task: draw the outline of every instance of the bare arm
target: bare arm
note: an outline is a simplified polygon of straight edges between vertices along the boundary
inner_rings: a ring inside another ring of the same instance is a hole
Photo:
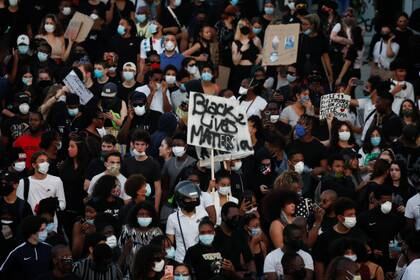
[[[283,238],[283,231],[284,227],[280,222],[275,220],[272,223],[269,230],[270,239],[271,239],[275,248],[283,248],[284,243]]]
[[[396,55],[392,49],[392,40],[393,40],[395,36],[392,36],[387,42],[387,48],[386,53],[387,57],[391,58],[395,56]]]
[[[210,220],[215,224],[216,224],[216,219],[217,221],[216,215],[216,211],[214,205],[212,205],[205,208],[205,209],[207,212]]]
[[[351,61],[347,60],[346,59],[342,67],[339,75],[336,81],[336,85],[342,84],[341,83],[341,82],[345,74],[346,74],[349,69],[351,65]]]
[[[238,65],[240,63],[242,56],[242,55],[239,51],[237,44],[234,41],[232,44],[232,57],[233,63],[234,65]]]
[[[327,73],[325,73],[329,76],[327,77],[329,81],[332,81],[333,79],[333,73],[330,58],[328,54],[329,53],[323,53],[321,57],[322,62],[325,66]]]
[[[323,263],[321,262],[315,261],[314,267],[315,271],[315,279],[318,280],[323,280],[324,278],[325,271],[325,267]]]
[[[349,39],[344,37],[339,36],[337,32],[333,32],[333,30],[330,35],[330,40],[334,42],[343,45],[349,45],[353,43],[352,40]]]
[[[154,182],[155,194],[155,201],[154,203],[156,211],[159,212],[159,208],[162,195],[161,181],[159,180]]]

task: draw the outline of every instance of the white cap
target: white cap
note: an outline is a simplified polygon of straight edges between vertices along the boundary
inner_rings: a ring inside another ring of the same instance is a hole
[[[17,45],[28,45],[29,47],[30,42],[29,37],[27,35],[23,34],[19,36],[18,35],[17,41]]]
[[[132,70],[136,72],[137,69],[135,64],[132,62],[126,62],[123,66],[123,68],[130,68],[130,70]]]

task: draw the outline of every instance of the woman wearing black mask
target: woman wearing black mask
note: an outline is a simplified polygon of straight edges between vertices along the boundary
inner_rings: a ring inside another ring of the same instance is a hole
[[[253,65],[260,63],[262,59],[261,54],[262,47],[260,39],[252,32],[251,26],[250,22],[246,19],[241,19],[238,23],[235,34],[234,41],[232,44],[232,55],[233,65],[232,71],[230,76],[229,87],[231,89],[236,93],[240,86],[242,80],[250,76]]]

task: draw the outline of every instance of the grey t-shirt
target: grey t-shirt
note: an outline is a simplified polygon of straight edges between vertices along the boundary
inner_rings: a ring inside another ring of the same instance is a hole
[[[162,177],[167,176],[169,177],[169,188],[171,189],[174,187],[175,181],[177,177],[182,170],[182,169],[195,163],[196,161],[195,159],[190,156],[186,156],[188,157],[183,161],[179,161],[176,157],[173,157],[167,161],[165,163],[162,170]]]

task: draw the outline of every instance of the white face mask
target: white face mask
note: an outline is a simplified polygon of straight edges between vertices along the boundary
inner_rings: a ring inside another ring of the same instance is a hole
[[[270,115],[270,122],[273,123],[277,123],[280,117],[280,115]]]
[[[290,83],[294,82],[296,80],[296,76],[289,74],[287,74],[286,77],[287,81]]]
[[[91,19],[95,21],[96,20],[100,17],[96,14],[94,13],[93,12],[90,16]]]
[[[339,134],[339,140],[342,141],[348,141],[350,139],[351,133],[348,131],[345,131],[337,133]]]
[[[241,86],[239,89],[238,93],[241,95],[246,95],[248,91],[248,89]]]
[[[176,83],[176,77],[171,75],[166,75],[165,77],[165,81],[169,84],[171,85]]]
[[[172,151],[175,156],[178,157],[182,157],[185,153],[186,152],[185,147],[179,146],[174,146],[173,148],[172,146]]]
[[[147,154],[144,152],[138,152],[137,150],[133,149],[133,154],[136,158],[137,157],[145,156]]]
[[[231,193],[231,186],[220,186],[218,190],[219,194],[222,195],[227,195]]]
[[[198,70],[197,66],[188,66],[187,69],[188,72],[193,75],[197,74]]]
[[[294,168],[295,172],[299,173],[297,174],[302,174],[304,170],[304,162],[302,161],[300,161],[294,165]]]
[[[167,41],[165,44],[165,50],[169,51],[173,51],[174,50],[176,46],[175,46],[174,42],[170,41]]]
[[[13,6],[17,6],[18,2],[18,0],[9,0],[9,5],[15,7]]]
[[[343,223],[344,226],[349,229],[353,228],[356,224],[357,222],[356,217],[345,217],[345,219]]]
[[[233,166],[231,168],[232,170],[237,171],[241,169],[242,165],[242,161],[235,161]]]
[[[357,260],[357,255],[345,255],[343,256],[353,261],[354,262],[358,261]]]
[[[136,106],[134,107],[134,111],[137,116],[142,116],[146,113],[146,109],[145,105],[141,106]]]
[[[21,172],[25,169],[26,165],[27,164],[23,161],[19,162],[15,162],[13,167],[17,172]]]
[[[110,248],[111,246],[111,249],[116,247],[117,245],[117,239],[115,235],[112,235],[108,237],[107,236],[106,243]]]
[[[19,109],[20,113],[24,115],[28,114],[28,113],[30,109],[30,107],[28,103],[23,103],[19,105]]]
[[[152,268],[154,272],[161,272],[163,269],[165,265],[165,262],[162,258],[162,260],[158,262],[154,262],[154,267]]]
[[[39,163],[38,166],[38,172],[45,175],[46,174],[48,173],[49,167],[49,163],[47,162],[41,162],[43,163]]]
[[[47,33],[51,33],[55,31],[55,25],[51,24],[46,24],[45,23],[44,28]]]
[[[70,15],[71,11],[71,7],[63,7],[62,11],[63,15]]]
[[[380,208],[382,212],[382,213],[387,214],[391,212],[392,208],[392,202],[388,201],[387,201],[383,203],[382,203],[380,207]]]

